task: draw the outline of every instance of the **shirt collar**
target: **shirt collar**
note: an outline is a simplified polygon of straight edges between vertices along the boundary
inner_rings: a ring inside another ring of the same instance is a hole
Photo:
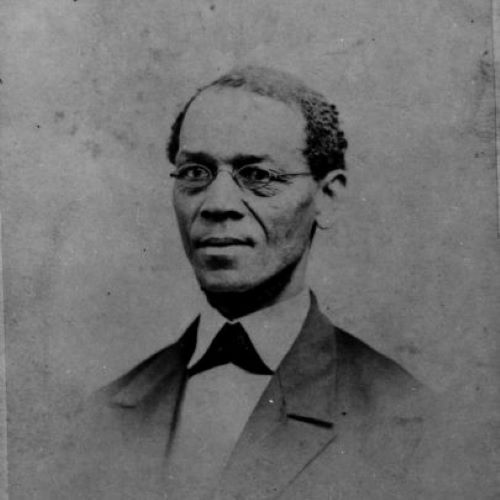
[[[310,306],[310,295],[308,289],[304,289],[297,295],[243,317],[233,322],[229,321],[205,301],[200,314],[197,345],[189,363],[189,367],[193,366],[204,354],[218,332],[226,322],[233,323],[240,322],[248,334],[254,346],[264,362],[272,371],[276,370],[301,330]]]

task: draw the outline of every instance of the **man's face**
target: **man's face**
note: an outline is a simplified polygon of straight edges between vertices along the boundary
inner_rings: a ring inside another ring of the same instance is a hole
[[[296,273],[303,273],[309,249],[311,232],[316,215],[316,198],[320,190],[319,184],[310,176],[298,176],[277,184],[274,188],[261,193],[241,188],[229,174],[243,165],[255,165],[283,173],[310,172],[302,152],[305,145],[304,119],[300,113],[280,102],[238,89],[209,89],[196,98],[187,113],[182,127],[176,165],[178,169],[188,165],[202,165],[218,173],[210,185],[201,189],[187,189],[176,182],[174,188],[174,206],[184,247],[202,289],[208,292],[240,292],[249,290],[264,282],[292,264],[297,262]]]

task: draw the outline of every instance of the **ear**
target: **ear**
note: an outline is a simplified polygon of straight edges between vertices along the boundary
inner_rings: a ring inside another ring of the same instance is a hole
[[[327,173],[325,177],[318,181],[319,185],[319,188],[316,194],[316,224],[321,229],[328,229],[334,224],[338,198],[346,184],[346,178],[345,171],[341,170],[335,170]]]

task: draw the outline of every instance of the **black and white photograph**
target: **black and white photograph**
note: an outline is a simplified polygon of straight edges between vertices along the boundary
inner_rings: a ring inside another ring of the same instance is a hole
[[[500,237],[495,87],[495,7],[490,0],[275,1],[177,0],[140,3],[129,0],[6,0],[0,7],[0,167],[2,356],[0,426],[1,498],[49,500],[372,500],[492,500],[500,497],[499,305]]]

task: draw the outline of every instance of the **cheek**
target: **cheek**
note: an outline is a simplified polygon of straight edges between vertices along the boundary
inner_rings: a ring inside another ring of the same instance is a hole
[[[190,231],[191,211],[189,205],[184,202],[178,200],[174,200],[174,209],[177,221],[178,228],[183,242],[187,251],[189,244],[189,238],[188,236]]]
[[[193,218],[194,213],[196,208],[195,200],[186,197],[174,192],[173,200],[173,204],[174,210],[180,227],[182,225],[183,228],[187,228],[190,222]]]
[[[302,247],[309,242],[309,237],[314,219],[314,208],[311,200],[307,199],[294,207],[290,207],[288,210],[282,206],[277,209],[272,218],[272,227],[269,228],[270,240],[270,244],[282,244],[287,242],[294,245]]]

